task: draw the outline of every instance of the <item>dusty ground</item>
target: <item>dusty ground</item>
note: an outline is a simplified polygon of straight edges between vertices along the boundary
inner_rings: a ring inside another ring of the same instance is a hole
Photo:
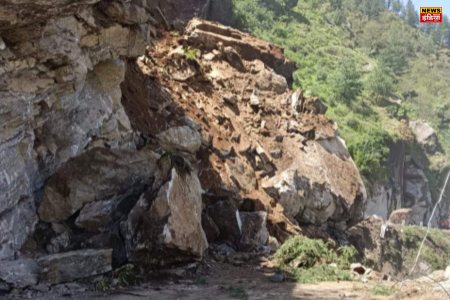
[[[252,268],[220,264],[216,271],[210,275],[191,280],[150,283],[142,287],[115,291],[107,294],[101,293],[89,293],[75,296],[74,299],[93,299],[126,300],[142,299],[175,300],[179,299],[192,300],[198,299],[223,300],[239,299],[244,300],[271,299],[275,300],[280,299],[326,300],[349,299],[390,299],[385,297],[377,297],[371,296],[370,291],[374,283],[363,284],[355,282],[325,283],[314,285],[303,285],[289,282],[281,283],[273,283],[268,280],[273,272],[265,273]],[[45,295],[37,300],[68,299],[63,297]]]
[[[119,289],[106,293],[99,293],[91,292],[65,297],[49,294],[33,299],[42,300],[52,300],[75,299],[80,300],[95,299],[118,300],[136,300],[140,299],[163,300],[196,300],[200,299],[211,300],[263,300],[267,299],[278,300],[300,299],[305,300],[335,300],[348,299],[371,300],[383,300],[394,299],[394,293],[389,296],[373,296],[372,289],[378,284],[394,289],[398,288],[398,283],[384,281],[380,283],[376,280],[365,283],[356,280],[352,282],[329,282],[318,284],[299,284],[292,282],[273,283],[268,278],[274,274],[274,270],[265,268],[263,263],[249,263],[242,266],[236,266],[229,264],[210,261],[204,265],[208,266],[207,270],[196,276],[188,279],[170,280],[153,280],[138,288]],[[450,299],[441,287],[450,289],[450,282],[440,282],[440,286],[432,280],[427,281],[422,279],[406,283],[398,299],[433,300]]]

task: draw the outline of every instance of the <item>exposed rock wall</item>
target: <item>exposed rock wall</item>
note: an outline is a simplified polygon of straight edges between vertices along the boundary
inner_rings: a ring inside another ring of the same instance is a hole
[[[384,220],[388,220],[393,212],[401,208],[412,208],[412,217],[408,219],[408,224],[414,225],[427,224],[430,218],[433,207],[433,202],[427,177],[414,161],[406,154],[405,142],[399,141],[390,145],[390,152],[388,160],[389,178],[387,184],[377,186],[370,196],[368,200],[366,211],[366,215],[376,215],[383,218]],[[432,221],[433,226],[436,226],[439,216],[435,215]]]
[[[65,1],[26,1],[4,0],[0,7],[0,259],[10,259],[17,255],[21,246],[33,231],[38,219],[35,213],[42,199],[42,192],[46,182],[62,164],[94,147],[134,149],[136,137],[121,103],[120,83],[124,80],[125,68],[124,58],[134,58],[145,53],[146,47],[156,35],[155,26],[177,24],[181,26],[194,16],[216,13],[206,0],[190,1],[111,1],[89,0]]]

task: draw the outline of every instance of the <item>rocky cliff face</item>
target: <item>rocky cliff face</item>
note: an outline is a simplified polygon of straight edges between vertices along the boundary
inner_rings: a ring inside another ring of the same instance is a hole
[[[231,7],[227,1],[20,1],[8,0],[0,9],[0,261],[12,261],[10,268],[0,273],[0,282],[9,288],[22,287],[24,278],[12,276],[18,268],[34,275],[25,285],[32,285],[39,281],[55,284],[106,272],[127,262],[143,265],[162,266],[201,259],[209,245],[211,249],[224,242],[237,250],[254,250],[281,241],[290,234],[302,232],[299,224],[344,231],[362,218],[366,196],[359,174],[343,142],[337,135],[337,124],[323,115],[327,109],[319,99],[305,98],[300,90],[294,92],[288,90],[295,64],[283,56],[283,49],[218,24],[194,19],[184,31],[165,33],[157,27],[164,26],[179,28],[195,15],[210,18],[226,17]]]
[[[390,154],[388,159],[389,175],[389,179],[387,184],[376,187],[368,200],[366,214],[369,215],[376,215],[387,221],[393,212],[402,208],[408,208],[412,209],[412,217],[408,219],[407,224],[416,225],[427,224],[430,219],[433,207],[433,201],[428,180],[424,172],[406,152],[405,142],[399,141],[390,145]],[[437,227],[437,222],[439,218],[440,212],[433,216],[432,225]]]

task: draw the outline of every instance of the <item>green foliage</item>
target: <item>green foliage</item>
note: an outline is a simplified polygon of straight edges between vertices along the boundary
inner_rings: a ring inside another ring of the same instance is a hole
[[[338,253],[340,253],[341,257],[341,265],[344,267],[350,267],[351,262],[353,258],[357,253],[357,252],[356,248],[352,245],[353,246],[343,246],[338,248]]]
[[[420,20],[419,21],[419,16],[417,11],[412,1],[413,0],[408,0],[406,7],[406,13],[405,11],[406,17],[406,21],[410,26],[415,27],[417,26]]]
[[[100,280],[96,281],[94,287],[95,285],[95,290],[101,292],[105,292],[110,290],[111,289],[111,285],[109,280],[105,278],[101,278]]]
[[[242,288],[235,288],[230,286],[226,289],[229,293],[231,297],[237,299],[242,300],[246,300],[248,299],[248,295],[246,291]]]
[[[375,296],[390,296],[392,293],[391,289],[386,286],[382,284],[376,284],[371,290],[371,294]]]
[[[427,241],[421,253],[421,259],[428,264],[435,270],[445,269],[450,263],[450,241],[446,235],[439,229],[431,229],[427,238]],[[405,252],[409,260],[412,261],[416,258],[417,252],[424,237],[427,229],[423,227],[411,226],[404,226],[402,233],[402,240],[408,248]]]
[[[379,179],[386,178],[387,174],[386,173],[385,165],[389,152],[388,144],[391,139],[389,135],[385,131],[378,129],[372,129],[368,135],[369,138],[363,136],[359,139],[349,144],[348,148],[360,172],[368,179]]]
[[[119,283],[122,286],[135,286],[140,285],[142,281],[141,277],[138,273],[138,272],[132,264],[127,264],[121,268],[117,271]]]
[[[319,265],[309,269],[297,269],[293,271],[294,279],[295,277],[296,282],[303,284],[314,284],[322,282],[352,281],[352,276],[350,272],[346,270],[342,270],[337,268],[330,267],[326,265]]]
[[[276,262],[279,266],[287,265],[293,261],[298,259],[302,260],[300,266],[306,268],[310,268],[315,266],[321,259],[328,258],[330,252],[327,245],[321,240],[310,239],[300,236],[295,236],[287,240],[279,249],[276,253],[274,257]]]
[[[292,273],[297,282],[302,283],[316,283],[324,281],[349,281],[353,279],[348,269],[353,258],[357,254],[356,249],[352,246],[341,247],[336,251],[332,250],[329,245],[320,240],[309,239],[302,236],[294,236],[287,240],[276,253],[274,257],[276,264],[281,267]],[[326,265],[330,263],[336,263],[339,268],[334,268]],[[298,268],[291,268],[290,264],[295,262]]]
[[[190,49],[192,50],[187,50],[185,51],[185,55],[188,59],[195,60],[197,59],[197,51],[194,49]]]
[[[377,100],[384,99],[388,97],[393,93],[394,89],[393,76],[391,73],[391,71],[382,60],[377,67],[372,71],[368,78],[366,82],[366,89],[370,95],[374,97]]]
[[[348,102],[354,99],[361,94],[362,90],[362,84],[360,80],[361,75],[354,60],[348,57],[345,57],[339,61],[338,66],[334,73],[332,74],[329,82],[331,99],[343,102]]]

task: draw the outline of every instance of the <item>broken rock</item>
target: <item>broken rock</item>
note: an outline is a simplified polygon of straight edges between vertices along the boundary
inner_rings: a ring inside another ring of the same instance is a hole
[[[98,201],[107,200],[114,195],[119,195],[124,194],[132,187],[137,188],[143,191],[145,187],[151,183],[151,178],[155,177],[156,163],[160,156],[151,152],[126,150],[113,150],[101,148],[95,148],[71,160],[66,164],[51,178],[46,187],[43,200],[39,208],[39,215],[44,222],[62,222],[66,220],[76,212],[82,208],[84,204]]]
[[[23,288],[35,285],[39,281],[40,275],[40,269],[38,264],[34,260],[28,259],[19,259],[21,260],[8,261],[4,261],[0,263],[0,280],[6,282],[10,287],[17,288]]]
[[[151,265],[164,265],[201,259],[208,245],[201,223],[202,207],[202,190],[198,177],[194,174],[180,174],[173,168],[170,180],[160,188],[155,199],[151,190],[147,191],[140,199],[129,215],[123,232],[127,241],[127,250],[129,261]]]
[[[158,138],[162,147],[169,150],[178,150],[193,153],[199,150],[202,144],[202,138],[199,132],[187,126],[183,126],[181,127],[173,127],[157,135]]]
[[[45,256],[38,259],[38,263],[41,269],[41,283],[56,284],[73,281],[77,279],[88,277],[105,273],[112,270],[111,264],[112,262],[112,250],[88,250],[82,250]]]
[[[389,222],[393,224],[404,225],[409,225],[413,214],[413,209],[409,208],[411,209],[400,209],[393,212],[389,218]]]
[[[246,69],[240,56],[238,52],[232,47],[225,47],[223,51],[224,54],[228,62],[229,62],[231,66],[240,72],[245,73],[246,71]]]
[[[293,170],[287,170],[279,175],[274,177],[263,183],[262,188],[283,207],[286,214],[292,218],[296,218],[303,210],[306,204],[304,198],[297,188],[297,184],[299,180],[298,176],[297,171]]]

